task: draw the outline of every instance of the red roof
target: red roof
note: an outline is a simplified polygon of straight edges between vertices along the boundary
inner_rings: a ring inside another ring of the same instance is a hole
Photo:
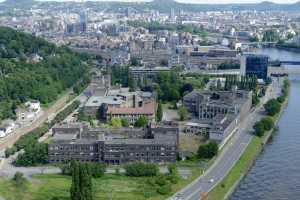
[[[145,102],[143,106],[141,107],[135,107],[137,108],[131,107],[123,107],[121,108],[109,107],[107,113],[110,114],[142,114],[154,114],[155,110],[155,105],[154,101],[149,101],[151,102]]]

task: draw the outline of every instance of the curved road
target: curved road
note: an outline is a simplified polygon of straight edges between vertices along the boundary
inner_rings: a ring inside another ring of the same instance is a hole
[[[252,139],[253,125],[264,116],[264,111],[263,104],[267,102],[269,99],[278,97],[281,93],[282,80],[278,79],[274,79],[267,92],[265,96],[261,101],[260,106],[251,112],[247,118],[240,125],[238,130],[229,142],[225,146],[221,152],[218,156],[214,163],[203,175],[199,177],[193,182],[170,198],[167,200],[180,200],[178,199],[187,200],[200,200],[200,192],[208,193],[224,178],[239,159],[249,143]]]

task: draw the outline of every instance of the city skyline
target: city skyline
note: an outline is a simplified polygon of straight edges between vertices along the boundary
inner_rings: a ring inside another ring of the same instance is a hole
[[[203,0],[176,0],[178,2],[183,3],[187,3],[206,4],[231,4],[250,3],[260,3],[265,1],[263,0],[216,0],[212,2],[211,1]],[[270,2],[284,4],[290,4],[299,2],[299,0],[271,0],[267,2]],[[111,1],[128,2],[143,2],[152,1],[150,0],[87,0],[90,1],[100,1],[98,2],[105,1]],[[70,1],[78,2],[87,1],[85,0],[35,0],[38,1],[55,1],[59,2]],[[0,2],[4,2],[6,0],[0,0]]]

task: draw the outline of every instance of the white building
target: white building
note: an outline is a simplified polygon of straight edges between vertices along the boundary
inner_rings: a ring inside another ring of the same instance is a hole
[[[40,112],[41,108],[40,102],[37,100],[33,100],[26,102],[25,105],[28,110],[29,111],[37,113]]]
[[[13,132],[14,129],[16,125],[15,124],[13,120],[8,120],[4,121],[0,127],[0,138],[2,138]]]

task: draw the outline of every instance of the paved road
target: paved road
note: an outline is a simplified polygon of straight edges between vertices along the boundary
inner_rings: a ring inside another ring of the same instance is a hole
[[[239,129],[233,137],[229,142],[223,149],[212,166],[201,176],[173,196],[168,200],[174,199],[195,200],[199,200],[201,192],[207,193],[213,189],[227,174],[231,169],[240,157],[252,139],[253,125],[264,116],[264,110],[262,105],[270,99],[278,96],[281,92],[280,86],[282,81],[275,79],[271,86],[268,90],[266,96],[261,100],[262,104],[256,109],[250,113],[246,120],[241,123]]]

